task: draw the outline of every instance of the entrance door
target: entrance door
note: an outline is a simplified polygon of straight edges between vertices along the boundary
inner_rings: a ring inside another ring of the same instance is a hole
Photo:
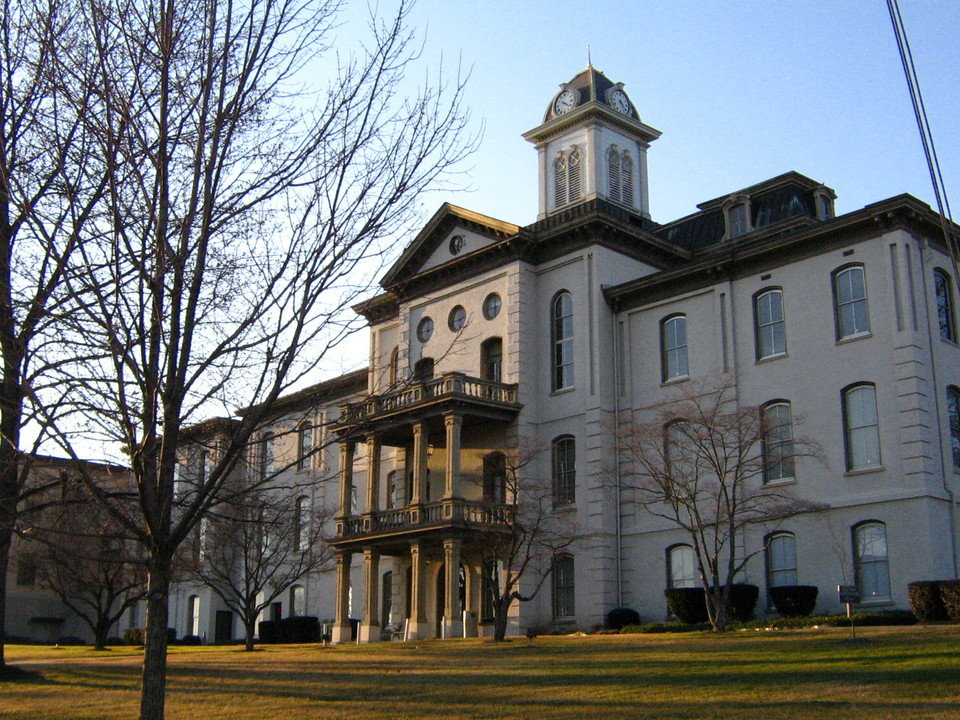
[[[436,600],[436,621],[435,636],[438,638],[442,637],[442,629],[445,606],[445,580],[446,576],[445,563],[441,565],[437,578],[436,589],[437,587]],[[465,609],[466,605],[466,572],[464,567],[461,563],[458,574],[459,598],[461,609]]]
[[[233,615],[231,611],[217,610],[215,617],[215,636],[214,641],[217,643],[228,643],[232,641],[233,629]]]

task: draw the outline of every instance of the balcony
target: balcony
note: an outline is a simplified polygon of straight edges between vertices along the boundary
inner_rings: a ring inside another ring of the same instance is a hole
[[[340,417],[335,426],[342,439],[349,439],[353,436],[361,436],[365,429],[389,433],[390,428],[452,412],[458,412],[469,418],[508,421],[514,419],[522,406],[517,401],[517,385],[470,377],[458,372],[447,372],[438,377],[412,383],[398,390],[379,395],[372,395],[358,402],[345,404],[340,407]]]
[[[400,508],[376,511],[359,516],[341,517],[337,519],[337,536],[329,542],[335,546],[347,546],[354,543],[368,544],[372,540],[381,540],[387,542],[404,542],[415,537],[447,530],[461,530],[499,532],[507,531],[512,520],[513,507],[508,505],[483,503],[455,498]]]

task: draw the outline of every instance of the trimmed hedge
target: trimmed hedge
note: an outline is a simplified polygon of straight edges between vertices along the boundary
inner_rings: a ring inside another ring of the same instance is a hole
[[[947,617],[951,622],[960,623],[960,580],[947,580],[940,582],[940,592],[943,604]]]
[[[179,640],[178,644],[185,646],[197,646],[202,645],[202,641],[201,637],[194,635],[187,635]]]
[[[640,624],[641,620],[639,613],[631,608],[616,608],[607,613],[605,619],[604,628],[618,631],[627,625],[636,625]]]
[[[912,609],[917,618],[921,623],[930,622],[946,621],[948,617],[941,593],[941,581],[919,581],[908,584],[909,601]]]
[[[125,644],[132,645],[145,645],[146,632],[146,628],[128,628],[123,632],[122,639]],[[176,632],[175,628],[167,628],[168,635],[167,640],[169,646],[176,642]]]
[[[708,619],[703,588],[667,588],[664,592],[668,607],[672,615],[676,617],[682,624],[693,625],[707,622]]]
[[[748,622],[732,622],[728,624],[728,630],[781,629],[797,629],[817,627],[849,627],[849,620],[845,614],[824,616],[762,619]],[[854,624],[859,627],[913,625],[918,621],[910,611],[893,610],[889,611],[854,613]],[[710,624],[685,625],[675,622],[666,622],[626,626],[620,630],[622,634],[710,631]]]
[[[759,587],[751,584],[732,584],[728,597],[726,618],[730,620],[744,622],[752,620],[759,595]]]
[[[313,616],[297,616],[282,619],[278,621],[263,621],[258,624],[258,635],[260,643],[265,644],[292,643],[306,643],[321,642],[321,629],[318,618]]]
[[[818,594],[817,586],[798,585],[796,586],[782,586],[769,588],[768,593],[773,604],[782,617],[807,617],[814,611]]]

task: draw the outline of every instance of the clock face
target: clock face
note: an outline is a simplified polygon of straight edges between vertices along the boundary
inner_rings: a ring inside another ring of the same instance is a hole
[[[611,96],[612,106],[618,111],[624,114],[630,114],[630,106],[629,101],[625,93],[619,90],[615,90]]]
[[[557,115],[562,115],[572,110],[575,104],[575,96],[572,90],[565,90],[558,96],[554,104],[554,113]]]

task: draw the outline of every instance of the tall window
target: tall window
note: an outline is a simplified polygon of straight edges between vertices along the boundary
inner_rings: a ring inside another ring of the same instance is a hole
[[[389,357],[388,374],[388,384],[391,388],[397,385],[399,370],[399,347],[395,346],[392,350]]]
[[[274,473],[274,454],[275,440],[273,434],[268,432],[261,435],[260,452],[260,475],[261,479],[267,478]]]
[[[607,154],[609,196],[612,201],[622,203],[626,205],[633,205],[633,161],[628,151],[620,152],[615,146],[611,146]]]
[[[633,180],[634,174],[632,157],[628,152],[624,151],[621,155],[621,169],[622,187],[621,202],[626,205],[633,206]]]
[[[837,338],[842,339],[870,332],[864,269],[862,266],[851,266],[833,273],[833,289],[835,308],[835,316]]]
[[[951,451],[954,468],[960,470],[960,389],[953,386],[947,387],[947,407],[951,446]]]
[[[767,404],[762,408],[763,432],[762,450],[764,482],[772,482],[794,478],[794,454],[791,407],[789,402],[777,400]]]
[[[740,202],[729,208],[728,213],[729,232],[728,234],[730,238],[735,238],[747,233],[749,229],[748,207],[746,202]]]
[[[209,461],[209,453],[205,450],[198,452],[196,460],[196,480],[198,488],[203,486],[207,478]]]
[[[482,570],[481,583],[481,621],[493,621],[495,614],[495,607],[496,601],[499,595],[500,581],[500,564],[497,559],[493,558],[484,561]]]
[[[310,501],[308,496],[302,496],[297,499],[295,507],[294,546],[298,551],[305,551],[309,549],[310,541]]]
[[[843,401],[846,459],[847,470],[856,470],[879,467],[881,463],[880,442],[876,401],[875,386],[871,384],[859,384],[845,388],[842,394]]]
[[[561,152],[556,158],[554,164],[554,186],[555,194],[554,203],[555,207],[559,207],[567,203],[567,163],[566,158]]]
[[[693,549],[690,545],[680,544],[667,549],[667,582],[669,588],[687,588],[696,586],[696,574]]]
[[[937,268],[934,272],[934,280],[939,330],[941,338],[952,341],[957,341],[956,329],[953,306],[952,285],[949,275]]]
[[[504,503],[506,487],[506,459],[504,454],[500,452],[492,452],[483,457],[483,500],[492,503]]]
[[[434,359],[429,357],[424,357],[417,361],[414,367],[414,375],[415,379],[422,382],[433,378],[434,374]]]
[[[785,330],[782,295],[782,291],[778,289],[770,289],[757,294],[754,299],[754,309],[756,344],[756,356],[758,360],[781,355],[786,352]]]
[[[551,315],[552,365],[553,370],[552,389],[557,390],[573,387],[574,381],[573,336],[573,306],[571,294],[565,290],[556,295],[552,303]]]
[[[575,615],[575,608],[574,561],[571,555],[561,555],[554,559],[552,575],[552,605],[553,615],[555,619],[571,617]]]
[[[200,636],[200,599],[198,595],[193,595],[188,598],[188,631],[190,635],[196,636]]]
[[[554,505],[565,505],[575,503],[576,474],[575,469],[575,440],[573,436],[566,435],[556,438],[552,444],[552,472]]]
[[[620,154],[616,147],[612,145],[607,154],[609,194],[611,200],[617,202],[621,202],[622,187]]]
[[[857,584],[862,602],[890,600],[890,588],[886,532],[884,524],[876,521],[868,521],[854,527],[854,555],[856,563]]]
[[[291,617],[304,616],[306,611],[305,602],[305,588],[301,585],[295,585],[290,588],[289,597],[289,603],[290,607],[289,614]]]
[[[397,471],[390,471],[387,476],[386,483],[386,509],[391,509],[400,507],[399,494],[400,484],[398,481],[398,475]]]
[[[569,153],[568,166],[568,193],[567,202],[574,202],[580,199],[581,195],[581,182],[582,154],[579,148],[575,148]]]
[[[767,587],[794,586],[798,584],[795,538],[792,533],[779,533],[769,537],[765,555],[766,563]]]
[[[582,185],[582,151],[575,146],[568,154],[558,153],[554,163],[554,205],[557,207],[580,200]]]
[[[502,378],[502,342],[501,338],[490,338],[481,343],[481,376],[483,379],[500,382]]]
[[[298,426],[297,433],[297,469],[304,469],[308,467],[312,449],[312,444],[311,439],[312,429],[308,423],[302,423]]]
[[[688,363],[686,329],[686,317],[682,315],[676,315],[661,321],[661,350],[662,380],[665,382],[671,379],[688,375]]]

